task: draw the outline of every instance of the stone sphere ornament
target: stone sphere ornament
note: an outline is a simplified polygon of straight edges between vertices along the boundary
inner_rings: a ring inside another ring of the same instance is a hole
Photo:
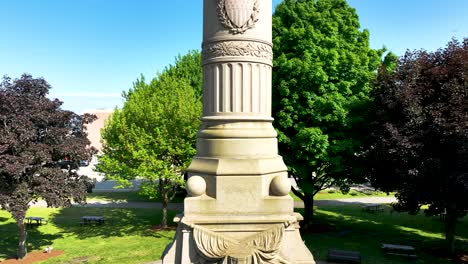
[[[283,196],[288,195],[291,189],[291,184],[289,180],[289,179],[283,176],[275,176],[271,182],[270,187],[271,194],[272,194],[276,196]]]
[[[195,197],[200,196],[206,193],[206,182],[204,178],[200,176],[192,176],[187,180],[186,189],[187,191],[190,196]]]

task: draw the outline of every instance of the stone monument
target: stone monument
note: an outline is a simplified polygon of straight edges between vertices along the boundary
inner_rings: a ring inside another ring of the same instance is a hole
[[[188,169],[189,173],[187,188],[189,195],[184,202],[184,213],[174,219],[179,222],[174,242],[165,250],[162,260],[164,264],[217,263],[257,263],[315,263],[314,258],[301,239],[298,222],[303,218],[293,211],[293,200],[288,194],[291,186],[287,176],[287,168],[278,153],[276,133],[272,125],[271,107],[272,41],[271,29],[272,0],[204,0],[202,59],[204,79],[202,124],[197,137],[197,153]]]

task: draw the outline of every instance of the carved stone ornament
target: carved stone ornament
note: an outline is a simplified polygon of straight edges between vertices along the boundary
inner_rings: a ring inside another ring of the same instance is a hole
[[[279,255],[281,244],[285,230],[285,226],[291,223],[286,223],[277,225],[260,233],[239,241],[230,237],[224,236],[202,227],[198,225],[189,225],[193,230],[193,238],[195,242],[197,252],[200,258],[196,264],[236,264],[240,263],[251,264],[291,264]]]
[[[231,41],[227,42],[217,42],[208,44],[203,47],[203,61],[211,58],[227,56],[248,56],[255,57],[268,60],[272,60],[273,56],[272,47],[269,45],[263,43],[246,41]]]
[[[258,0],[219,0],[218,5],[219,20],[231,33],[236,34],[242,34],[248,29],[253,27],[258,20],[259,9],[259,5]]]

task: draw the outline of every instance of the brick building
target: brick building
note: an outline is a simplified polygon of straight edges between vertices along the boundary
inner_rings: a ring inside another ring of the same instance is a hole
[[[96,110],[87,111],[84,113],[92,114],[96,115],[98,119],[91,123],[86,125],[88,136],[88,138],[91,142],[91,146],[95,147],[99,152],[102,150],[101,134],[100,132],[101,130],[104,126],[105,122],[109,117],[113,111],[114,110],[108,110],[100,109]]]

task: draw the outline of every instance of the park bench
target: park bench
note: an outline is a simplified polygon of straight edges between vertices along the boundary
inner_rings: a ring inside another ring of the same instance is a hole
[[[363,211],[371,213],[384,212],[384,208],[383,205],[379,204],[370,204],[368,205],[364,205],[362,208]]]
[[[30,227],[34,226],[38,226],[43,224],[47,224],[48,222],[45,218],[41,217],[31,216],[29,217],[25,217],[26,222],[26,226],[30,226]]]
[[[87,225],[101,225],[105,223],[105,218],[101,216],[82,216],[80,222],[80,226]]]
[[[416,253],[415,252],[415,248],[411,246],[394,244],[384,244],[386,243],[382,244],[382,248],[385,252],[385,254],[389,255],[393,255],[409,257],[417,257]]]
[[[445,221],[446,215],[446,213],[444,212],[442,213],[441,214],[440,212],[439,217],[441,221]]]
[[[345,263],[361,263],[361,256],[360,252],[352,251],[339,250],[335,249],[330,249],[328,252],[328,261],[330,262]]]

